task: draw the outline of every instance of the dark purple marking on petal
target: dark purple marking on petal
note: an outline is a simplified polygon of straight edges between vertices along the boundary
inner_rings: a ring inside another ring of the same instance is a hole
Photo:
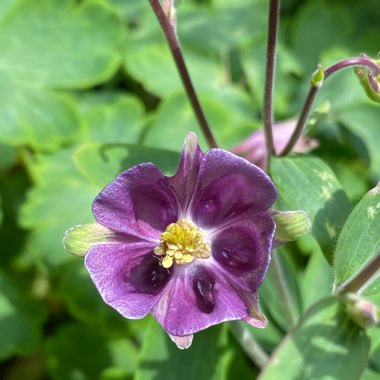
[[[272,181],[261,169],[245,160],[229,152],[219,149],[212,149],[204,155],[200,167],[193,198],[190,205],[190,213],[192,218],[197,225],[201,227],[217,228],[231,222],[231,220],[238,219],[270,208],[275,200],[277,195],[275,187]]]
[[[154,186],[150,185],[142,186],[135,185],[130,188],[130,196],[133,204],[133,208],[136,220],[140,220],[149,223],[151,226],[160,231],[164,231],[169,224],[177,221],[178,214],[176,205],[173,202],[169,185],[163,180],[157,182]]]
[[[259,212],[249,217],[237,221],[219,230],[210,236],[211,240],[211,254],[218,268],[230,278],[232,282],[241,288],[251,292],[257,291],[263,280],[269,264],[272,244],[275,228],[275,224],[273,219],[269,212]]]
[[[258,266],[260,257],[258,257],[257,252],[256,241],[259,237],[247,232],[240,228],[229,228],[226,237],[222,234],[212,245],[212,255],[219,263],[231,269],[242,271],[249,271]]]
[[[142,268],[145,268],[145,276],[149,265],[143,260],[147,257],[152,257],[153,246],[142,240],[140,242],[125,244],[101,244],[91,247],[85,258],[85,265],[92,279],[104,301],[125,317],[134,319],[143,317],[148,313],[161,297],[161,293],[154,294],[149,288],[150,293],[136,292],[136,284],[131,284],[131,273],[136,273],[143,262]],[[158,290],[157,283],[162,283],[162,279],[154,281]],[[148,280],[144,285],[147,287]]]
[[[248,310],[247,306],[236,290],[231,285],[220,272],[218,268],[214,265],[203,265],[201,262],[196,264],[194,263],[189,265],[187,270],[185,266],[182,271],[174,271],[172,278],[160,295],[160,300],[153,306],[152,313],[169,334],[176,336],[185,336],[190,335],[213,325],[226,321],[245,319],[248,315]],[[211,311],[212,303],[214,304]]]
[[[178,207],[178,198],[166,178],[156,166],[150,163],[145,163],[133,167],[122,173],[112,182],[98,195],[93,204],[93,212],[97,222],[116,231],[137,236],[149,241],[155,241],[166,228],[168,224],[175,222],[178,218],[179,214]]]
[[[131,271],[129,275],[125,276],[123,279],[124,282],[131,283],[135,289],[139,293],[145,293],[155,295],[161,292],[169,280],[171,275],[170,270],[164,268],[159,264],[159,260],[153,254],[153,252],[146,254],[143,259],[141,263]]]
[[[214,290],[215,280],[213,276],[203,267],[199,267],[196,271],[192,280],[192,284],[196,297],[196,303],[198,308],[203,312],[209,314],[214,310],[215,305],[214,294]]]

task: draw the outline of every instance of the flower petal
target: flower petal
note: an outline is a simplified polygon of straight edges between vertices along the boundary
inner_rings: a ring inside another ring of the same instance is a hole
[[[233,154],[220,149],[212,149],[204,155],[199,172],[193,199],[190,206],[190,216],[199,227],[210,228],[214,228],[229,223],[232,219],[241,218],[249,214],[265,210],[269,208],[275,200],[277,195],[275,187],[270,178],[259,168],[242,158],[238,157]]]
[[[85,257],[85,264],[90,275],[104,301],[125,317],[135,319],[144,317],[152,308],[161,296],[161,294],[171,277],[171,273],[159,265],[159,262],[152,252],[153,247],[143,242],[131,244],[103,245],[93,246],[89,251]]]
[[[256,291],[262,283],[269,264],[272,241],[275,230],[275,223],[269,212],[260,212],[248,218],[240,220],[218,231],[211,236],[211,251],[212,257],[218,267],[224,273],[238,286],[248,291]]]
[[[157,240],[162,232],[171,223],[175,222],[178,218],[178,201],[174,192],[170,186],[167,180],[156,166],[150,163],[146,163],[135,166],[121,174],[112,182],[98,195],[93,204],[93,212],[97,222],[116,231],[127,233],[151,240]]]
[[[172,335],[169,334],[169,336],[174,343],[176,344],[179,349],[186,349],[190,347],[192,343],[193,339],[193,335],[182,336],[178,336]]]
[[[248,317],[248,310],[246,305],[234,288],[225,280],[223,276],[219,275],[217,269],[212,267],[194,263],[189,269],[174,274],[171,285],[166,288],[160,300],[153,308],[152,313],[170,335],[178,336],[182,337],[190,335],[213,325],[226,321],[233,320],[240,320]]]
[[[193,132],[189,132],[186,137],[181,156],[180,162],[177,171],[175,175],[167,178],[170,184],[176,192],[182,206],[182,210],[186,210],[194,191],[201,161],[204,155],[199,146],[197,137]]]

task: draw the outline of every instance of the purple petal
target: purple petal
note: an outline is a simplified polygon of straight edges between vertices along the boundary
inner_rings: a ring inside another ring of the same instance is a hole
[[[246,305],[234,288],[218,273],[217,269],[211,266],[195,265],[195,264],[188,269],[174,274],[171,284],[165,290],[160,300],[153,308],[152,313],[170,335],[179,336],[181,337],[190,335],[211,326],[225,321],[234,320],[240,320],[248,317],[248,310]],[[200,288],[196,289],[200,282]],[[211,281],[211,284],[206,282]]]
[[[211,236],[211,249],[212,257],[220,270],[228,276],[237,286],[248,291],[256,291],[262,283],[269,264],[272,241],[275,229],[275,224],[273,219],[268,212],[260,212],[248,218],[240,220],[218,231]]]
[[[182,152],[180,162],[176,174],[172,177],[167,177],[168,181],[177,193],[179,199],[183,210],[186,210],[189,202],[193,194],[198,174],[201,161],[204,154],[200,149],[196,135],[190,131],[187,135]]]
[[[99,223],[116,231],[122,232],[134,235],[150,240],[157,240],[162,232],[171,223],[177,221],[179,213],[178,210],[178,201],[174,192],[170,186],[167,180],[156,166],[150,163],[146,163],[135,166],[121,174],[112,182],[98,195],[93,204],[93,212],[96,219]]]
[[[141,242],[136,244],[98,245],[92,247],[85,257],[85,264],[90,275],[104,301],[115,309],[125,317],[134,319],[143,317],[150,312],[153,306],[159,299],[163,290],[171,278],[170,272],[159,265],[159,262],[152,252],[153,247]]]
[[[243,217],[250,214],[268,209],[276,199],[276,190],[274,185],[270,178],[260,169],[246,160],[226,151],[218,149],[212,149],[204,155],[199,172],[197,183],[195,190],[193,199],[190,206],[190,216],[198,226],[203,227],[215,228],[230,222],[234,219]]]
[[[265,137],[264,130],[261,129],[256,131],[250,136],[248,138],[232,149],[233,153],[240,155],[261,168],[266,171],[267,170]],[[275,149],[278,154],[285,148],[296,127],[296,119],[292,119],[273,124],[273,134]],[[292,150],[295,152],[308,152],[319,146],[318,140],[309,138],[303,132]]]

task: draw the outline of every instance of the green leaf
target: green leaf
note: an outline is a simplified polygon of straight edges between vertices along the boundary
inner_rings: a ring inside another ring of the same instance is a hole
[[[284,246],[279,248],[273,253],[277,255],[277,263],[272,259],[269,269],[262,285],[259,290],[259,299],[263,308],[263,312],[271,319],[285,332],[293,327],[294,321],[298,320],[302,312],[301,296],[300,291],[299,277],[295,267],[291,259],[291,254],[287,251],[287,247]],[[283,281],[288,290],[289,301],[289,306],[284,302],[279,302],[284,296],[282,290],[282,284],[275,266],[279,263],[283,276]]]
[[[3,73],[0,68],[0,141],[7,144],[14,145],[19,145],[26,144],[36,149],[47,151],[54,150],[64,143],[68,143],[72,142],[78,132],[80,122],[73,105],[67,98],[52,91],[42,89],[38,86],[30,84],[25,84],[8,77],[6,73]]]
[[[109,183],[119,174],[123,171],[135,165],[145,162],[151,162],[155,164],[166,174],[173,174],[178,166],[179,158],[178,153],[160,149],[142,147],[137,145],[125,144],[89,144],[83,146],[76,152],[75,159],[77,165],[82,174],[91,181],[101,187]]]
[[[222,380],[227,379],[227,371],[232,359],[232,351],[228,348],[227,330],[225,325],[212,327],[195,335],[192,345],[189,349],[183,350],[179,350],[162,328],[156,321],[152,320],[152,322],[149,326],[144,340],[140,355],[138,367],[135,373],[134,380],[151,380],[161,378],[168,380],[191,380],[195,379],[204,380]],[[210,349],[210,342],[212,342],[212,349]]]
[[[378,380],[379,378],[379,372],[374,371],[370,369],[366,368],[366,369],[360,379],[361,380]]]
[[[278,59],[278,63],[276,73],[276,90],[274,93],[274,102],[276,105],[276,111],[283,117],[294,117],[292,109],[290,106],[291,102],[295,95],[296,91],[299,92],[299,84],[294,80],[295,76],[300,76],[304,73],[304,69],[290,51],[283,45],[279,42],[277,51]],[[252,94],[252,101],[255,105],[258,111],[261,111],[263,104],[263,89],[265,85],[265,65],[263,65],[266,55],[266,41],[264,37],[261,41],[254,41],[251,45],[242,49],[242,66],[247,79],[250,90]]]
[[[41,304],[27,295],[25,291],[19,288],[4,274],[0,272],[0,328],[1,334],[0,355],[0,359],[5,359],[15,355],[25,355],[30,353],[37,348],[40,343],[42,335],[41,326],[45,319],[45,311]]]
[[[372,52],[375,54],[378,50],[378,41],[380,37],[377,20],[379,16],[379,12],[376,0],[368,0],[361,2],[351,1],[347,2],[341,1],[318,0],[314,1],[300,3],[297,12],[291,14],[289,33],[286,37],[290,40],[292,49],[295,53],[302,61],[306,70],[312,72],[318,62],[320,62],[320,54],[328,48],[333,47],[341,48],[342,46],[349,50],[347,55],[339,57],[343,59],[353,55],[357,55],[361,52]]]
[[[379,126],[380,114],[380,108],[378,105],[368,104],[364,104],[351,107],[340,114],[337,120],[340,122],[351,132],[363,142],[366,148],[369,157],[370,171],[373,179],[377,181],[380,177],[380,151],[378,148],[378,141],[380,141],[380,130]]]
[[[334,279],[334,275],[332,269],[328,264],[319,250],[312,253],[306,268],[302,282],[301,291],[304,310],[320,299],[331,294],[332,290],[332,286]]]
[[[3,219],[3,215],[2,204],[2,199],[0,194],[0,227],[1,227]]]
[[[251,122],[255,118],[249,98],[246,93],[237,88],[232,87],[228,87],[223,90],[209,92],[200,98],[201,103],[204,108],[208,122],[215,135],[216,140],[220,146],[228,149],[234,146],[255,129],[259,127]],[[200,141],[201,146],[206,149],[207,145],[188,100],[184,93],[176,93],[163,100],[156,112],[153,119],[152,124],[147,131],[144,141],[144,145],[179,151],[181,148],[184,137],[188,131],[194,131],[197,135]]]
[[[380,251],[380,236],[378,232],[380,229],[380,184],[368,192],[356,206],[348,218],[343,228],[338,240],[335,255],[334,265],[335,269],[335,286],[339,286],[351,277],[359,270],[373,257]],[[380,292],[380,278],[371,282],[369,286],[365,288],[363,294],[372,294]]]
[[[312,234],[318,242],[323,252],[329,263],[332,263],[333,254],[337,238],[351,208],[347,197],[340,185],[331,169],[321,160],[310,155],[295,155],[290,157],[273,159],[272,164],[272,175],[282,199],[289,209],[297,209],[306,211],[312,223],[311,230]]]
[[[219,0],[211,5],[206,3],[200,6],[193,2],[183,2],[183,6],[178,13],[178,20],[180,39],[185,45],[194,46],[198,49],[208,53],[213,52],[219,54],[238,47],[244,46],[253,40],[262,37],[266,30],[266,19],[261,16],[267,12],[267,5],[266,1],[260,0],[241,0],[238,2],[234,2],[223,0]]]
[[[179,159],[178,153],[142,147],[135,145],[113,144],[90,144],[82,147],[74,154],[72,149],[62,150],[52,155],[40,155],[31,169],[35,177],[36,184],[28,194],[27,201],[22,205],[20,213],[20,222],[23,227],[32,230],[28,238],[24,259],[25,264],[30,264],[41,258],[50,265],[60,265],[70,260],[70,256],[64,251],[62,241],[65,231],[74,226],[92,222],[92,202],[101,189],[115,178],[118,174],[134,165],[149,161],[155,163],[167,174],[173,173],[177,167]]]
[[[51,151],[64,144],[72,142],[80,128],[81,124],[73,103],[56,92],[56,88],[81,88],[95,85],[107,80],[114,74],[121,62],[121,45],[124,35],[124,29],[120,19],[114,11],[103,3],[98,1],[87,1],[79,5],[67,0],[43,0],[36,2],[25,0],[20,0],[6,14],[0,23],[0,141],[13,145],[28,145],[37,150]]]
[[[18,153],[16,149],[8,145],[0,144],[0,172],[9,168],[13,166],[16,162],[18,157],[17,153]]]
[[[124,65],[126,71],[143,85],[146,90],[160,97],[165,97],[182,89],[183,85],[179,75],[172,56],[167,45],[164,41],[155,43],[153,42],[137,41],[129,47],[129,51],[133,51],[134,54],[126,53]],[[196,52],[186,51],[186,62],[194,85],[198,91],[221,88],[223,82],[223,74],[220,66],[216,59],[202,55]]]
[[[104,303],[91,280],[82,260],[78,259],[70,263],[63,269],[58,290],[60,295],[65,302],[70,312],[75,318],[89,326],[93,326],[100,327],[114,334],[122,335],[126,333],[127,320],[122,317],[113,309]]]
[[[260,380],[284,379],[294,379],[355,380],[359,378],[367,363],[369,350],[369,341],[363,330],[350,321],[344,311],[344,307],[339,299],[331,297],[322,300],[309,309],[299,322],[294,330],[287,335],[272,355],[269,362],[259,377]]]
[[[35,179],[35,184],[28,194],[26,202],[21,206],[19,219],[22,226],[33,231],[28,237],[23,260],[26,265],[32,264],[41,259],[50,265],[59,265],[73,258],[64,251],[62,241],[65,231],[78,224],[84,224],[93,221],[91,209],[92,201],[101,189],[83,177],[74,164],[72,149],[67,149],[51,155],[43,155],[37,156],[37,162],[31,166]]]
[[[86,1],[79,5],[67,0],[41,0],[37,2],[26,0],[21,0],[6,16],[0,24],[0,65],[8,75],[23,82],[34,83],[57,87],[80,88],[90,86],[108,80],[116,71],[121,61],[121,48],[124,35],[124,29],[121,20],[115,12],[103,2],[95,1]]]
[[[104,336],[100,332],[85,325],[75,324],[60,325],[56,334],[47,341],[46,349],[47,367],[48,372],[53,380],[92,380],[98,378],[102,370],[111,364],[111,359],[110,354],[107,349],[107,343]]]
[[[143,125],[145,121],[145,115],[143,106],[140,100],[134,96],[116,95],[108,99],[98,100],[92,99],[96,103],[91,106],[87,105],[86,110],[82,110],[84,122],[84,138],[85,142],[102,143],[138,143],[141,137],[143,130]]]

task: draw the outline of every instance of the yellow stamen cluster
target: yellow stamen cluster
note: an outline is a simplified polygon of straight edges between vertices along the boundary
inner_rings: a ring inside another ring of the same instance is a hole
[[[187,264],[191,262],[196,258],[209,258],[211,255],[211,248],[209,243],[205,243],[202,231],[192,223],[184,219],[180,219],[175,223],[171,223],[162,234],[160,238],[160,244],[154,249],[154,253],[158,256],[162,256],[161,264],[164,268],[168,268],[172,266],[174,262],[179,265]]]

